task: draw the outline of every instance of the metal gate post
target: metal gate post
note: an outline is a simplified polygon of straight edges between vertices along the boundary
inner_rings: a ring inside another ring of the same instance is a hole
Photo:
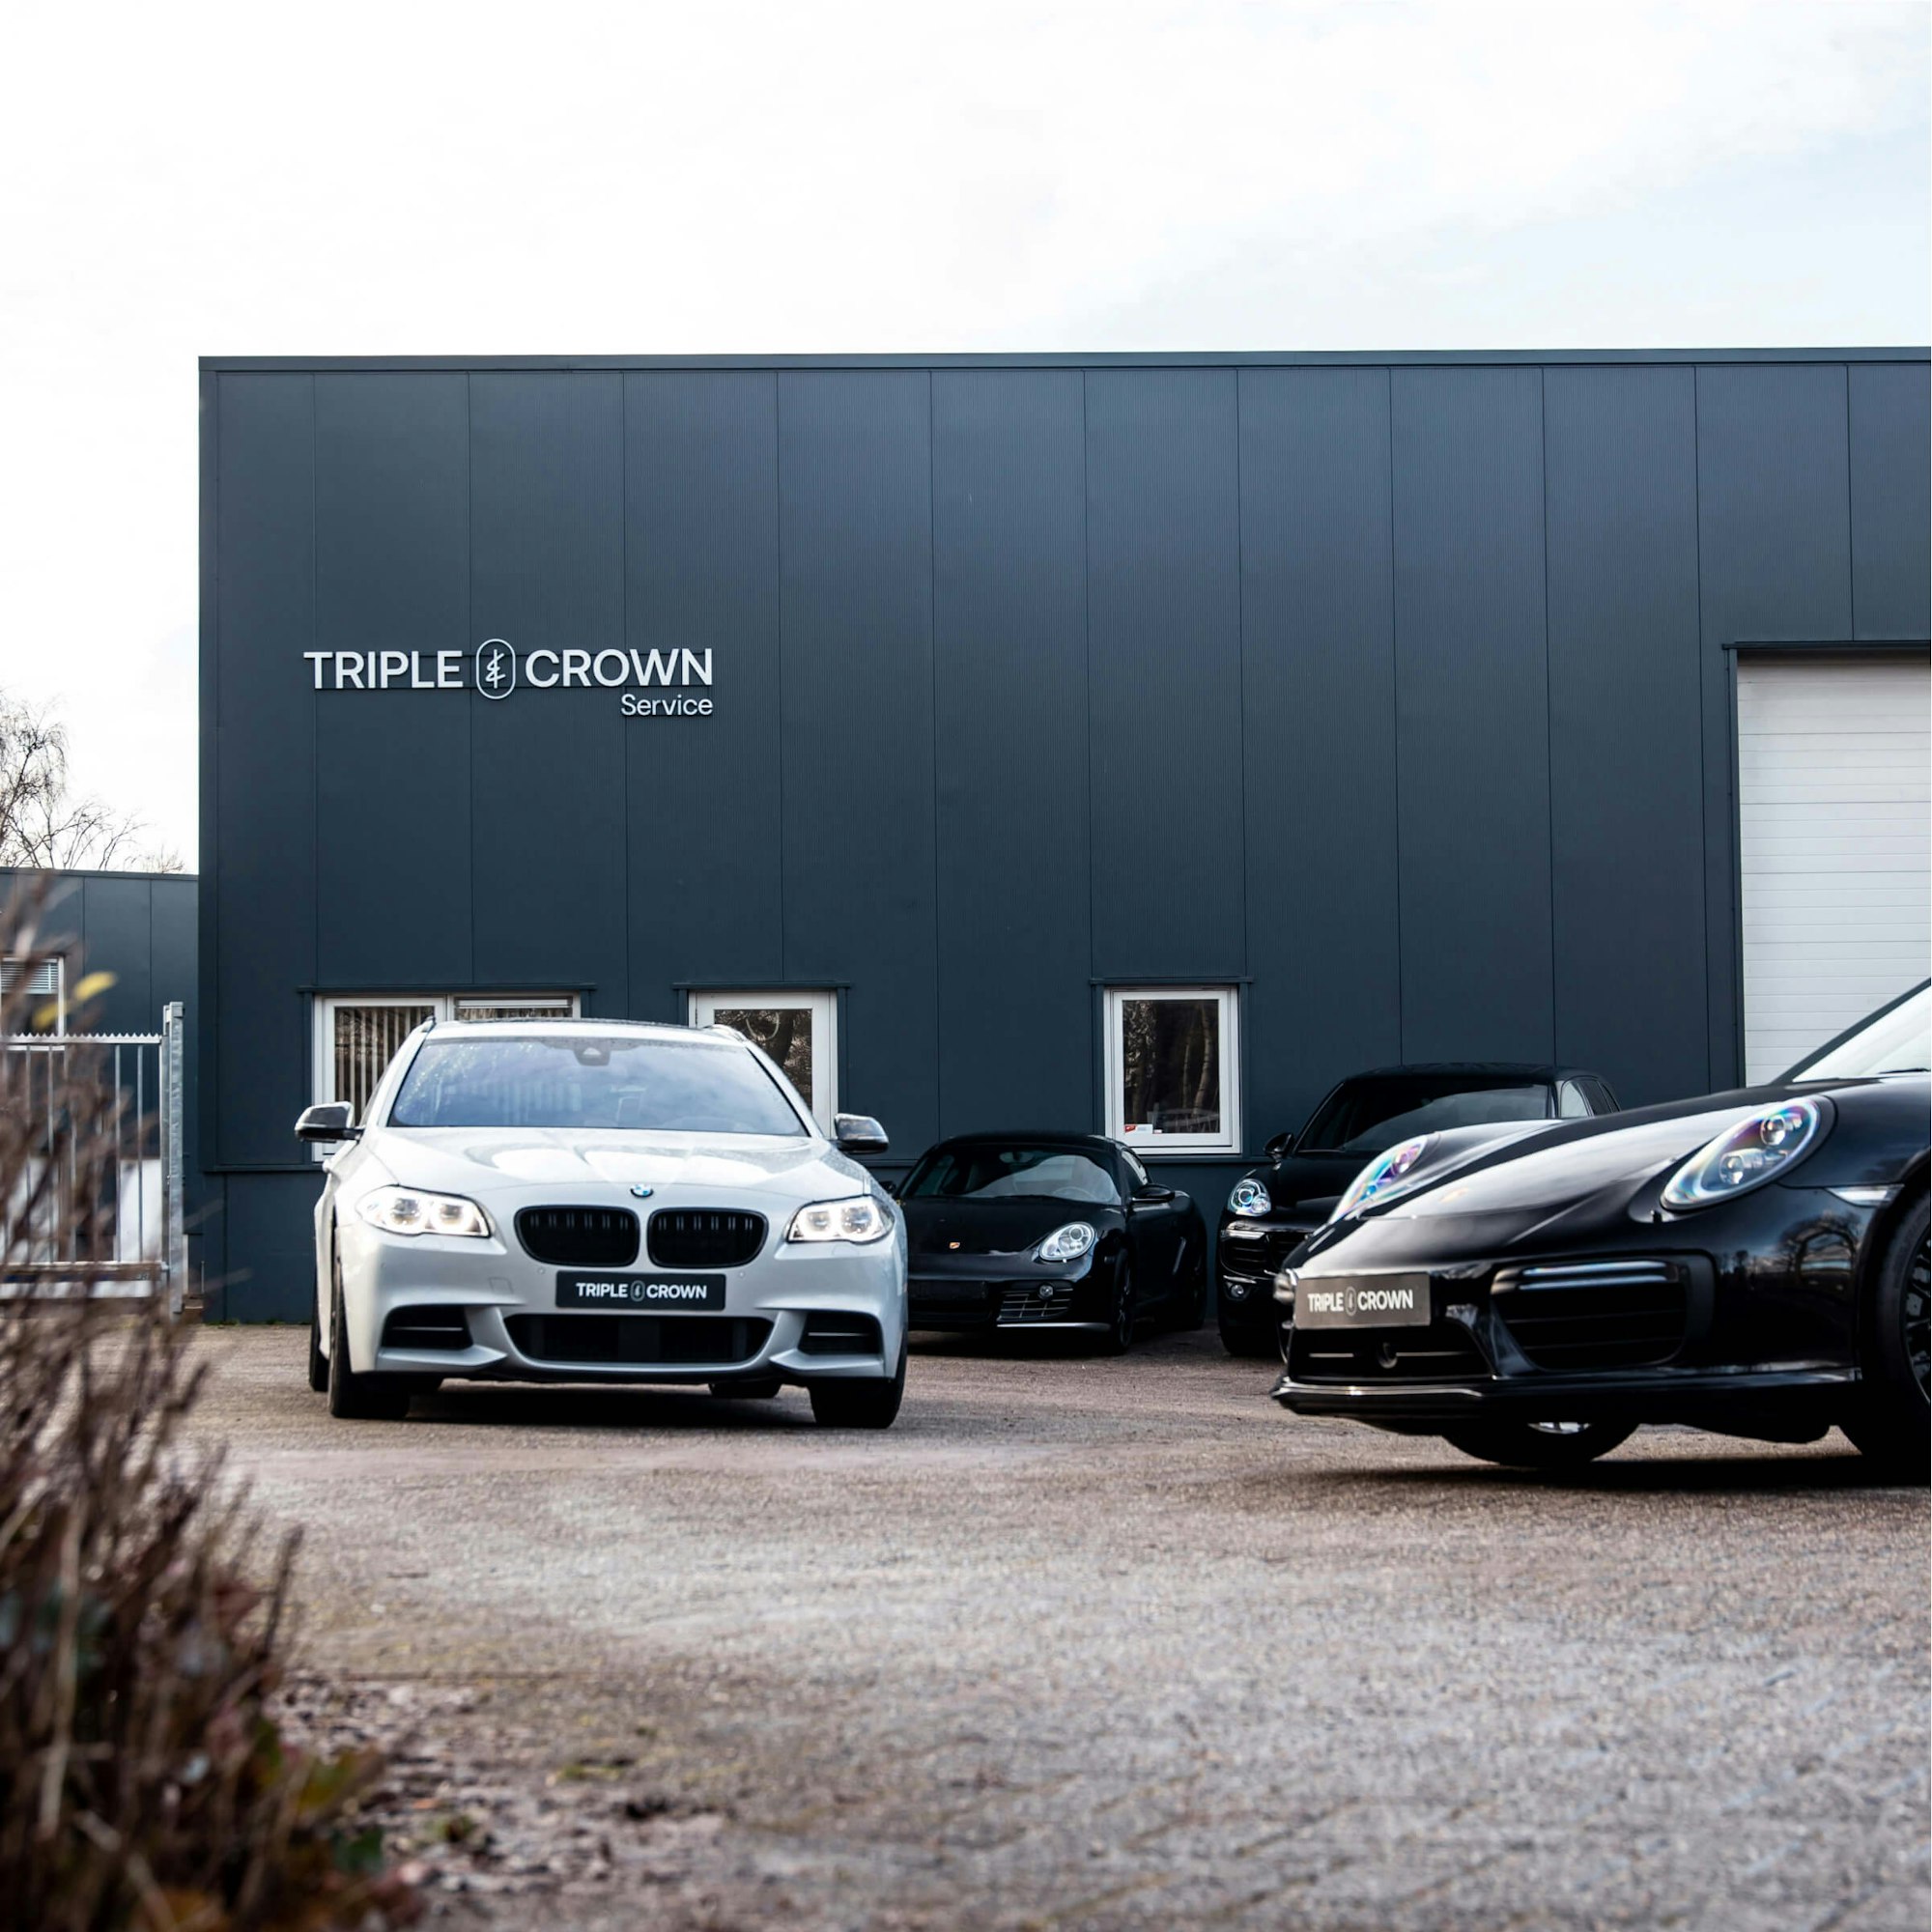
[[[178,1319],[183,1312],[186,1282],[186,1248],[183,1185],[185,1049],[183,1002],[168,1002],[163,1009],[161,1084],[164,1177],[164,1259],[170,1319]]]

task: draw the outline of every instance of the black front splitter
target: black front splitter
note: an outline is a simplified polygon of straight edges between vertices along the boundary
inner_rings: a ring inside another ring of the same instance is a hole
[[[1855,1368],[1815,1366],[1737,1373],[1670,1371],[1640,1374],[1495,1378],[1479,1382],[1393,1385],[1311,1383],[1284,1376],[1271,1392],[1275,1402],[1296,1415],[1351,1419],[1401,1432],[1431,1433],[1484,1417],[1535,1421],[1613,1421],[1737,1428],[1743,1434],[1752,1433],[1746,1425],[1757,1411],[1796,1421],[1832,1420],[1854,1404],[1861,1377]]]

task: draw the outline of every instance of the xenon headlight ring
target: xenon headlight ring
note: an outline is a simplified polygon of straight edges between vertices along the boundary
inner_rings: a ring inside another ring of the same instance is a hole
[[[1435,1140],[1435,1134],[1426,1134],[1409,1139],[1378,1154],[1362,1169],[1337,1202],[1328,1218],[1330,1223],[1346,1218],[1365,1207],[1377,1205],[1407,1190],[1406,1179]]]
[[[1034,1259],[1046,1263],[1065,1263],[1081,1259],[1093,1249],[1097,1238],[1096,1232],[1089,1222],[1075,1221],[1059,1228],[1038,1242],[1034,1251]]]
[[[865,1245],[881,1240],[892,1231],[892,1217],[873,1195],[866,1194],[809,1204],[795,1212],[785,1237],[786,1244],[843,1242]]]
[[[480,1206],[469,1198],[393,1184],[379,1185],[360,1197],[355,1206],[358,1218],[383,1233],[409,1237],[430,1235],[485,1239],[494,1233],[488,1217]]]
[[[1228,1201],[1228,1211],[1237,1216],[1262,1216],[1271,1211],[1272,1204],[1268,1190],[1264,1181],[1252,1175],[1236,1181]]]
[[[1659,1195],[1662,1206],[1681,1212],[1702,1208],[1732,1198],[1781,1178],[1822,1138],[1828,1124],[1825,1108],[1817,1098],[1802,1097],[1761,1107],[1707,1142],[1674,1171]]]

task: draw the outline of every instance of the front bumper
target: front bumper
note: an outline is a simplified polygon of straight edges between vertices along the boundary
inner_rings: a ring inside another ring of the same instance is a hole
[[[1217,1315],[1221,1327],[1259,1338],[1275,1336],[1283,1313],[1273,1300],[1274,1279],[1312,1232],[1314,1227],[1270,1217],[1229,1216],[1223,1217],[1216,1245],[1218,1289]]]
[[[1006,1328],[1102,1332],[1110,1325],[1110,1310],[1104,1306],[1104,1278],[1096,1250],[1071,1264],[1039,1263],[1023,1254],[939,1255],[924,1252],[914,1258],[908,1279],[909,1325],[915,1329],[968,1332]]]
[[[726,1276],[724,1309],[713,1314],[559,1312],[555,1289],[561,1268],[534,1261],[510,1238],[397,1237],[347,1220],[338,1234],[346,1324],[355,1367],[385,1373],[524,1381],[697,1383],[776,1377],[793,1383],[889,1377],[896,1371],[907,1324],[902,1228],[873,1244],[785,1245],[774,1233],[751,1264],[714,1271]],[[397,1346],[384,1339],[393,1314],[420,1310],[462,1312],[469,1345],[455,1349]],[[851,1332],[876,1322],[877,1346],[838,1350],[841,1316]],[[642,1260],[624,1272],[652,1271]],[[611,1359],[597,1358],[608,1343]]]
[[[1534,1421],[1677,1423],[1804,1441],[1823,1431],[1847,1407],[1861,1377],[1855,1368],[1818,1365],[1726,1373],[1652,1371],[1610,1376],[1492,1378],[1484,1381],[1386,1385],[1297,1382],[1291,1372],[1273,1389],[1273,1400],[1296,1415],[1350,1418],[1398,1433],[1435,1434],[1481,1416]]]
[[[1789,1283],[1760,1275],[1742,1278],[1704,1251],[1633,1246],[1629,1251],[1455,1264],[1453,1271],[1306,1269],[1284,1277],[1275,1300],[1288,1324],[1287,1371],[1273,1390],[1274,1401],[1295,1414],[1350,1418],[1395,1430],[1431,1434],[1481,1416],[1529,1421],[1674,1422],[1776,1439],[1811,1440],[1857,1401],[1858,1360],[1776,1319]],[[1427,1321],[1386,1326],[1292,1319],[1299,1297],[1319,1289],[1368,1289],[1415,1281],[1427,1282]]]

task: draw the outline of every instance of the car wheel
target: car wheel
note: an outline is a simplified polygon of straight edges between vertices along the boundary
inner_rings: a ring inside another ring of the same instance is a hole
[[[781,1378],[774,1377],[735,1380],[716,1380],[708,1384],[710,1392],[714,1397],[725,1399],[755,1400],[768,1400],[778,1397],[783,1385]]]
[[[1171,1325],[1176,1332],[1191,1332],[1199,1329],[1205,1322],[1208,1287],[1205,1244],[1199,1254],[1184,1254],[1182,1261],[1183,1284],[1176,1300]]]
[[[351,1371],[339,1262],[332,1271],[330,1345],[327,1362],[327,1391],[329,1414],[338,1418],[400,1420],[407,1415],[412,1396],[412,1387],[370,1374]]]
[[[311,1392],[326,1393],[328,1387],[328,1360],[322,1348],[320,1295],[319,1290],[311,1295],[312,1304],[308,1334],[308,1384]]]
[[[850,1378],[820,1381],[810,1386],[809,1394],[814,1420],[820,1427],[881,1430],[892,1427],[901,1406],[906,1378],[907,1349],[902,1338],[896,1372],[891,1378]]]
[[[1527,1469],[1557,1470],[1581,1466],[1615,1449],[1634,1433],[1634,1424],[1556,1422],[1541,1423],[1494,1421],[1470,1423],[1443,1433],[1446,1440],[1469,1456],[1507,1466]]]
[[[1280,1348],[1272,1336],[1230,1326],[1223,1321],[1216,1323],[1224,1349],[1232,1356],[1247,1359],[1276,1359]]]
[[[1116,1356],[1125,1353],[1132,1345],[1136,1327],[1132,1260],[1123,1253],[1117,1263],[1112,1288],[1109,1325],[1096,1342],[1096,1352]]]
[[[1932,1248],[1928,1248],[1928,1201],[1922,1197],[1896,1225],[1874,1278],[1864,1311],[1862,1409],[1843,1425],[1856,1446],[1897,1480],[1925,1484],[1932,1460],[1932,1330],[1928,1330],[1928,1315],[1932,1315]]]

